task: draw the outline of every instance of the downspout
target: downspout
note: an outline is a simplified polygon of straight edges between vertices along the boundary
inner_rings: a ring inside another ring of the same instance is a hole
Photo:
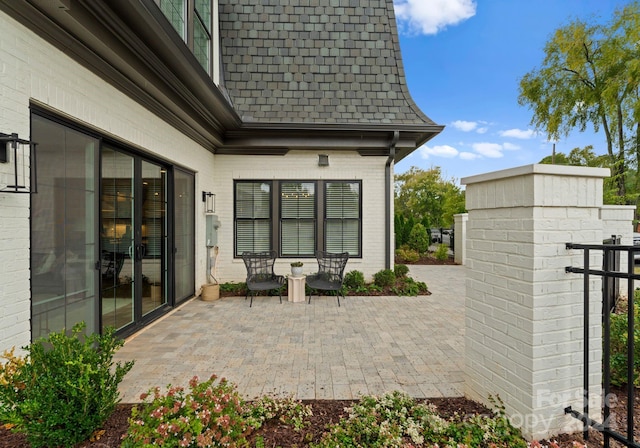
[[[395,218],[391,215],[391,199],[392,195],[391,170],[391,165],[395,159],[396,149],[396,145],[399,139],[399,131],[394,131],[392,140],[389,149],[389,155],[385,165],[385,250],[385,269],[391,269],[391,254],[394,241],[392,240],[393,236],[391,233],[391,220]]]

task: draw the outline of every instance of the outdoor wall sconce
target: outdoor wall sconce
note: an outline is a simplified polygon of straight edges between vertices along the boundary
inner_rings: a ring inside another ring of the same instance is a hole
[[[0,192],[15,193],[37,193],[36,164],[36,145],[28,140],[20,139],[16,133],[8,134],[0,133],[0,164],[7,164],[6,169],[0,165]]]
[[[205,204],[205,213],[215,213],[215,194],[208,192],[203,191],[202,194],[202,200]]]
[[[326,154],[319,154],[318,157],[318,166],[324,167],[325,166],[329,166],[329,156]]]

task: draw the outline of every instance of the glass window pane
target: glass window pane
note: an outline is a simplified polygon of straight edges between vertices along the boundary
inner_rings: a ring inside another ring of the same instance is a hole
[[[269,183],[251,182],[238,182],[236,185],[236,218],[270,218],[271,197],[270,195],[271,187]]]
[[[312,256],[315,252],[315,220],[283,220],[281,224],[281,256]]]
[[[281,182],[280,203],[281,222],[280,227],[280,252],[282,256],[310,256],[314,254],[316,246],[316,199],[314,182],[287,182]]]
[[[271,240],[270,236],[271,232],[270,223],[268,220],[243,220],[236,222],[236,255],[239,256],[245,251],[266,251],[271,249]]]
[[[326,208],[327,218],[359,218],[360,202],[360,184],[353,182],[346,182],[342,183],[334,182],[329,182],[326,186]]]
[[[196,12],[198,16],[202,21],[204,26],[206,27],[207,31],[211,31],[211,20],[212,12],[211,0],[195,0],[195,6]]]
[[[196,19],[194,25],[194,45],[193,52],[196,58],[209,75],[210,73],[211,37],[204,24],[200,20]]]
[[[40,116],[32,115],[32,135],[38,146],[37,170],[42,179],[38,186],[38,194],[32,196],[31,220],[32,322],[32,338],[47,336],[50,332],[70,328],[77,322],[86,321],[88,333],[96,332],[96,272],[94,265],[98,258],[96,237],[97,199],[96,160],[98,148],[98,140]]]
[[[325,193],[325,214],[326,218],[325,229],[325,249],[330,252],[348,252],[352,256],[361,256],[361,249],[360,182],[327,182]]]
[[[239,256],[245,251],[260,251],[271,250],[271,186],[270,182],[238,181],[235,185],[235,255]]]
[[[186,21],[186,0],[160,0],[160,9],[181,37],[184,40],[186,35],[185,29]]]
[[[315,183],[293,183],[287,182],[281,184],[281,218],[315,218]]]
[[[330,252],[348,252],[353,256],[360,256],[359,246],[360,236],[359,228],[360,230],[359,222],[355,220],[328,220],[326,226],[326,250]]]
[[[175,233],[175,281],[176,303],[191,296],[195,293],[195,188],[194,175],[175,169]]]

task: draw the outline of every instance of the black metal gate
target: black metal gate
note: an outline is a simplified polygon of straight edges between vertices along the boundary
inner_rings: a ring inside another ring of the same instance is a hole
[[[591,245],[567,243],[565,248],[583,250],[583,268],[566,267],[566,272],[583,274],[584,282],[584,382],[584,402],[582,412],[573,409],[569,405],[564,412],[582,421],[584,425],[583,433],[585,440],[588,439],[588,430],[591,426],[604,434],[604,448],[609,448],[612,438],[627,447],[640,448],[640,444],[635,441],[634,432],[634,297],[634,280],[640,280],[640,275],[634,273],[634,255],[640,252],[640,246],[622,246],[618,237],[613,236],[612,239],[601,245]],[[626,392],[627,396],[626,435],[611,429],[611,405],[610,401],[611,383],[610,319],[611,313],[615,311],[618,297],[618,283],[620,279],[627,279],[628,312],[627,317],[627,338],[627,379]],[[589,417],[589,322],[590,284],[591,276],[601,277],[603,284],[602,291],[603,385],[604,409],[603,414],[604,422],[599,422]],[[603,269],[591,269],[589,262],[592,251],[601,251],[603,255]],[[627,262],[627,272],[621,272],[619,260],[621,254],[626,254]]]

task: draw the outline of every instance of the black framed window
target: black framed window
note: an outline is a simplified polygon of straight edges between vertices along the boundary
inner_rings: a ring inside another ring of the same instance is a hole
[[[212,71],[211,62],[213,59],[213,6],[211,0],[156,0],[162,12],[190,49],[198,61],[210,76]]]
[[[272,246],[271,230],[272,226],[271,209],[271,200],[272,186],[270,181],[236,181],[235,186],[235,255],[240,257],[243,251],[262,251],[271,250]]]
[[[350,256],[357,257],[361,256],[361,182],[330,181],[325,183],[325,250],[329,252],[349,252]]]
[[[212,34],[212,6],[210,0],[195,0],[194,10],[193,31],[193,52],[196,57],[208,74],[211,74],[211,62]]]
[[[235,181],[235,256],[240,257],[243,251],[277,250],[279,257],[313,257],[316,250],[325,250],[331,252],[349,252],[350,256],[356,258],[362,257],[362,181],[330,181],[326,180],[306,181],[281,180],[267,181],[252,181]]]
[[[280,183],[280,255],[284,257],[291,256],[313,256],[316,248],[316,184],[312,182],[287,182]]]

